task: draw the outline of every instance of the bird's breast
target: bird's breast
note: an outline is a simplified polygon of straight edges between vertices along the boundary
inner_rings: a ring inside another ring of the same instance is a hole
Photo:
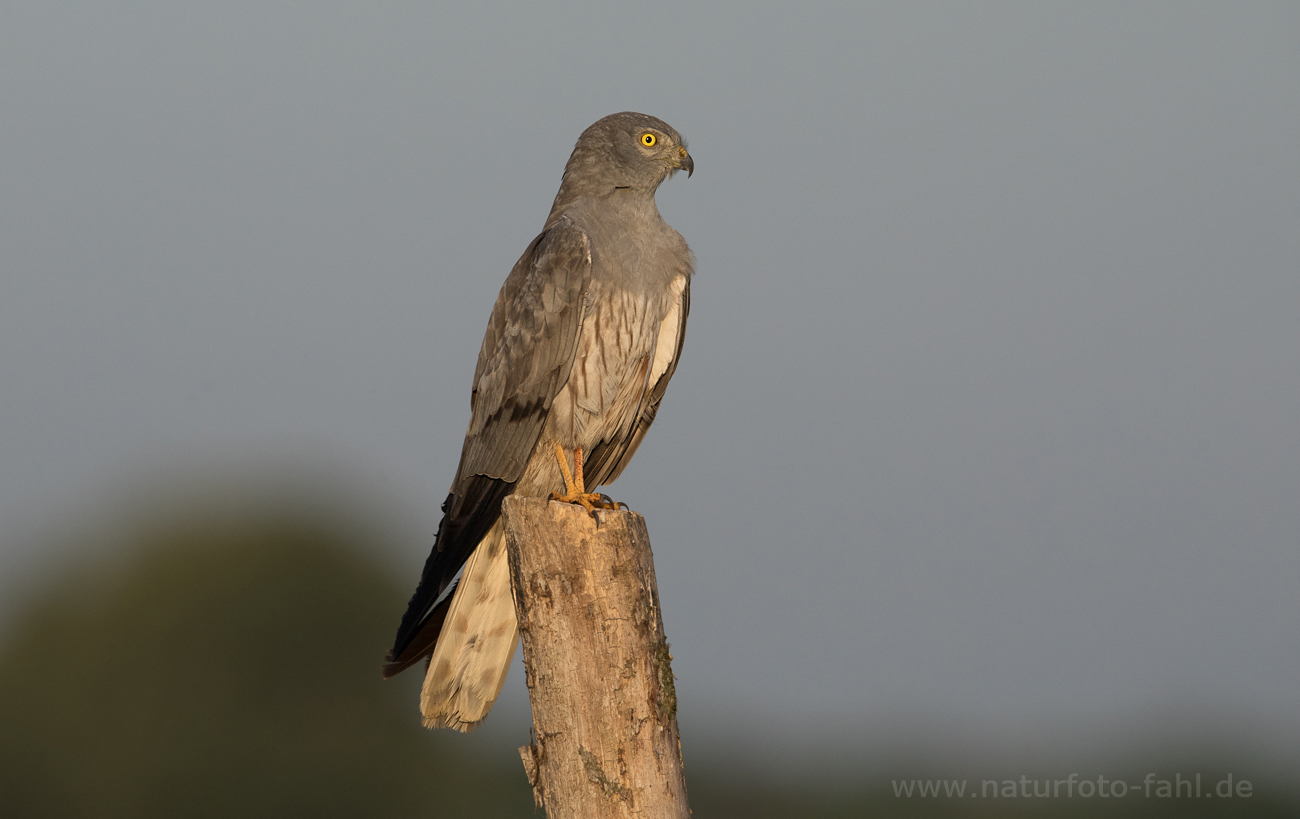
[[[593,282],[590,302],[583,321],[570,382],[575,408],[587,416],[588,423],[607,418],[612,421],[626,406],[638,400],[656,347],[658,325],[663,320],[656,300],[646,293]]]

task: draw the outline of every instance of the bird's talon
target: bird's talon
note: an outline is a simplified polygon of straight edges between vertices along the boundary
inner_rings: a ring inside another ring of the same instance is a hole
[[[590,493],[585,490],[582,469],[582,449],[579,447],[574,449],[574,469],[570,470],[561,445],[557,442],[555,446],[555,453],[566,488],[565,493],[552,492],[548,498],[551,500],[581,505],[598,521],[596,514],[597,509],[619,509],[619,504],[603,493]]]

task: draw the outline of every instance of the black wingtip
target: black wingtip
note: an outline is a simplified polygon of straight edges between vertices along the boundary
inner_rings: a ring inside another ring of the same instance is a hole
[[[457,583],[453,583],[448,593],[417,626],[404,633],[406,623],[400,628],[394,646],[385,653],[385,661],[381,668],[382,677],[386,679],[396,675],[432,654],[439,637],[454,595]],[[412,608],[408,609],[408,613],[414,609],[414,599]]]

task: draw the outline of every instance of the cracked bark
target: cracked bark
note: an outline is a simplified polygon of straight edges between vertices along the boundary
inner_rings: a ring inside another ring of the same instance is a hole
[[[624,511],[599,511],[599,524],[581,507],[537,499],[508,497],[502,506],[513,591],[533,715],[533,743],[519,750],[538,806],[545,807],[549,819],[624,817],[689,817],[676,719],[676,697],[668,645],[664,636],[649,540],[642,515]]]

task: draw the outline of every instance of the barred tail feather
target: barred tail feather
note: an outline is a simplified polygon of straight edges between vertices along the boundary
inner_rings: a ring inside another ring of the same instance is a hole
[[[447,727],[466,732],[473,730],[487,715],[500,692],[518,641],[518,636],[502,522],[498,519],[467,561],[462,579],[454,594],[425,677],[421,698],[421,708],[426,728]]]

